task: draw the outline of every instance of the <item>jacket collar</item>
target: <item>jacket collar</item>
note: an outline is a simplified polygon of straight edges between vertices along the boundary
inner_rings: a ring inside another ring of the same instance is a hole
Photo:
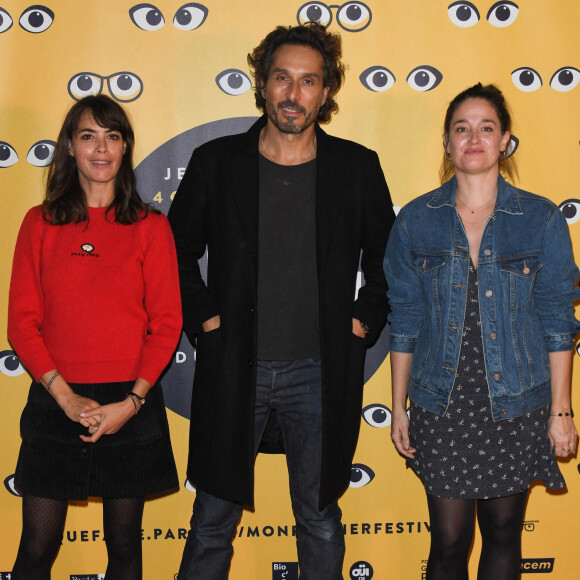
[[[513,186],[506,181],[500,174],[498,177],[498,194],[494,211],[501,211],[510,214],[518,215],[523,214],[519,201],[518,189]],[[456,177],[454,176],[435,191],[427,203],[430,208],[437,209],[443,206],[455,206],[455,196],[457,184]]]

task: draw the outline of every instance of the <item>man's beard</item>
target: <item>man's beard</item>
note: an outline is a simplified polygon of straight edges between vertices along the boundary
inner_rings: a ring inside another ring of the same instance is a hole
[[[267,113],[270,120],[282,133],[299,134],[303,132],[314,123],[318,114],[318,110],[309,113],[305,108],[290,100],[286,100],[276,104],[267,109]],[[282,109],[285,107],[290,107],[297,110],[304,116],[304,123],[298,124],[295,118],[287,119]]]

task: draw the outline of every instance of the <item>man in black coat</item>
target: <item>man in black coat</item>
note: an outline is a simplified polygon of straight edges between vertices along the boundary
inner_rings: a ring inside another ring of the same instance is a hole
[[[188,477],[197,490],[191,525],[179,573],[179,579],[224,579],[228,576],[234,534],[244,505],[253,505],[254,463],[257,451],[272,446],[271,432],[278,433],[279,444],[286,453],[302,580],[341,580],[345,540],[337,500],[348,485],[360,423],[365,351],[381,331],[387,317],[386,286],[382,266],[385,247],[394,217],[389,192],[376,154],[358,144],[328,136],[316,122],[327,122],[338,107],[334,99],[344,79],[340,39],[317,24],[275,29],[247,58],[254,72],[257,105],[265,114],[246,133],[214,140],[195,150],[169,212],[178,252],[185,331],[191,341],[197,341],[196,367],[192,397]],[[208,249],[207,284],[203,280],[197,263]],[[355,299],[360,254],[365,282]]]

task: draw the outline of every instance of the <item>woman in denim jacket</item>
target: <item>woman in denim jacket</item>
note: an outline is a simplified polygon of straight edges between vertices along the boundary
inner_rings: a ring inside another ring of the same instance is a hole
[[[566,220],[551,201],[511,186],[500,174],[500,170],[513,180],[517,168],[508,152],[511,122],[503,95],[495,86],[477,84],[458,95],[450,104],[445,119],[443,142],[445,151],[441,174],[443,186],[416,199],[402,209],[391,232],[384,263],[391,309],[392,439],[398,451],[420,477],[426,489],[431,525],[431,547],[427,572],[427,580],[468,579],[467,562],[476,510],[483,544],[477,579],[512,580],[519,577],[521,554],[520,527],[530,484],[538,479],[552,489],[566,486],[555,459],[576,453],[577,435],[571,407],[571,373],[574,339],[580,328],[574,316],[573,302],[580,294],[575,286],[579,273],[574,263]],[[411,403],[409,420],[405,407],[408,395]]]

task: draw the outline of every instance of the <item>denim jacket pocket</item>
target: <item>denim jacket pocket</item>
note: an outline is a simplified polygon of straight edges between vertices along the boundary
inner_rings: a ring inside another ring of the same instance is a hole
[[[426,304],[440,304],[444,298],[445,285],[444,280],[445,265],[449,256],[438,254],[429,254],[413,251],[412,253],[410,266],[418,275],[419,282]]]
[[[511,310],[524,310],[528,308],[533,292],[536,276],[538,272],[542,267],[539,256],[535,255],[501,260],[500,263],[503,304]]]

